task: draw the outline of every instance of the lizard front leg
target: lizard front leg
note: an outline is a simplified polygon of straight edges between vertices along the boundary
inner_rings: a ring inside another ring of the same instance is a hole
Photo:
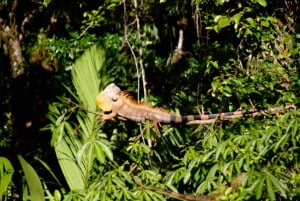
[[[117,115],[117,113],[113,112],[108,112],[110,113],[105,112],[101,114],[99,120],[102,121],[109,121],[114,120],[114,119]]]

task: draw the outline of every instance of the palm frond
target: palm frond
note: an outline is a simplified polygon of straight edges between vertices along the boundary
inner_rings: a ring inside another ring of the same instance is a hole
[[[80,100],[85,107],[90,110],[95,110],[96,108],[95,100],[100,84],[106,83],[107,78],[106,78],[105,74],[99,74],[104,71],[105,52],[99,45],[95,45],[86,50],[85,52],[76,62],[72,71],[72,80],[78,94]]]
[[[105,145],[109,144],[106,139],[106,135],[101,133],[97,120],[97,116],[91,113],[84,112],[75,114],[79,124],[79,128],[78,130],[80,138],[78,138],[68,120],[66,113],[58,113],[54,128],[52,132],[57,135],[59,140],[55,145],[55,149],[61,169],[71,190],[87,188],[88,184],[89,172],[92,166],[94,159],[94,154],[88,154],[84,148],[87,144],[96,145],[98,143],[92,143],[89,141],[105,143]],[[85,51],[83,55],[78,59],[76,61],[71,73],[74,86],[76,91],[72,92],[73,96],[78,97],[80,104],[85,108],[91,111],[96,111],[96,98],[99,86],[106,84],[106,72],[104,64],[105,60],[105,52],[100,46],[94,45]],[[100,156],[101,162],[104,162],[107,156],[112,161],[112,153],[108,147],[104,146],[97,146],[96,148],[100,149]],[[90,150],[94,150],[94,146],[92,146]]]

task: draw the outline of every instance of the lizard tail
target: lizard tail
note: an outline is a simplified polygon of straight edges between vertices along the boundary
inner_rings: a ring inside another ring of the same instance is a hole
[[[225,120],[225,119],[229,119],[234,117],[235,119],[238,115],[238,117],[242,117],[244,114],[244,112],[242,111],[239,111],[235,112],[230,112],[214,114],[200,115],[187,115],[183,116],[171,115],[171,123],[186,123],[191,121],[200,120],[210,120],[219,118]]]

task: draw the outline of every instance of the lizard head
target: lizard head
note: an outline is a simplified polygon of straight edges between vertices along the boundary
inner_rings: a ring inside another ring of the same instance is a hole
[[[96,103],[99,108],[105,112],[107,112],[112,111],[113,105],[119,98],[119,97],[121,93],[121,89],[113,83],[111,83],[101,92],[97,95],[96,99]]]

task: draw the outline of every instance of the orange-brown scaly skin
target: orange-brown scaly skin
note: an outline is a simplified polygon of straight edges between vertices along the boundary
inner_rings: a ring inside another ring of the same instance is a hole
[[[133,121],[138,122],[149,120],[161,123],[185,123],[196,120],[207,120],[219,118],[224,119],[229,119],[233,115],[238,115],[242,116],[243,114],[241,111],[216,114],[204,115],[191,115],[181,116],[167,111],[162,109],[153,107],[147,104],[139,103],[130,96],[127,91],[121,91],[121,89],[113,83],[110,84],[97,96],[96,101],[98,107],[104,111],[101,117],[101,120],[112,120],[116,117],[119,117],[121,119],[128,119]]]
[[[103,110],[104,112],[101,117],[101,120],[111,120],[117,117],[123,119],[127,119],[138,122],[149,120],[156,121],[162,123],[171,123],[170,121],[171,114],[178,122],[181,121],[181,117],[177,115],[170,113],[162,109],[154,108],[147,104],[139,103],[131,97],[127,91],[121,91],[119,87],[112,83],[105,88],[97,97],[96,102],[99,108]]]

